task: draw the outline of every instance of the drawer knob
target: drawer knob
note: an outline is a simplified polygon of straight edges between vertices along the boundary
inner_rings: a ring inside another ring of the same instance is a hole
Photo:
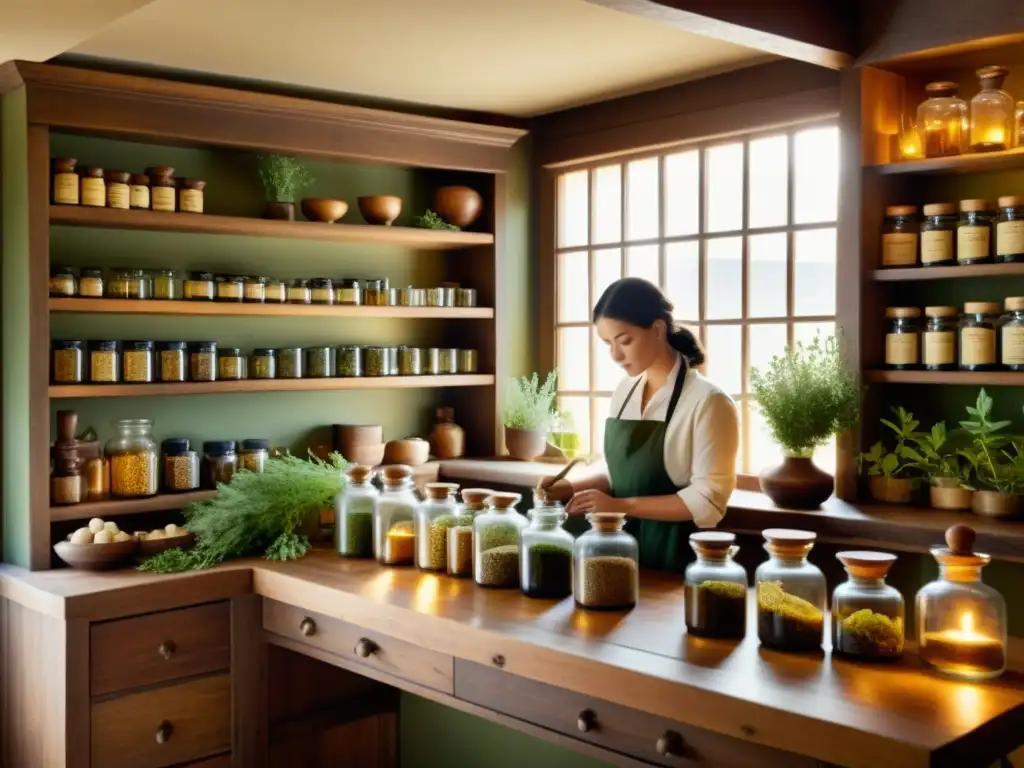
[[[596,727],[596,718],[595,713],[591,710],[587,709],[580,712],[577,721],[577,728],[582,733],[588,733]]]
[[[683,738],[679,733],[669,730],[664,733],[656,742],[656,750],[658,754],[664,757],[684,757],[683,752],[685,743]]]
[[[170,740],[173,733],[173,725],[167,721],[163,721],[158,727],[156,731],[156,739],[157,743],[162,744],[166,743]]]
[[[169,640],[162,643],[158,648],[159,655],[165,660],[170,660],[174,655],[176,651],[176,644],[172,641]]]
[[[316,634],[316,623],[310,618],[306,617],[301,621],[299,629],[302,634],[307,637]]]
[[[376,652],[379,647],[375,642],[367,638],[360,638],[355,647],[356,654],[362,658],[367,658]]]

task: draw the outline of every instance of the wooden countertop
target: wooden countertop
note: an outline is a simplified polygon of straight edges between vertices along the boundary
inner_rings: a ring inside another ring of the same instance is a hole
[[[795,656],[760,649],[755,634],[738,644],[700,639],[685,635],[681,580],[645,572],[639,606],[627,613],[593,613],[576,610],[571,599],[558,602],[530,600],[515,590],[486,590],[466,581],[405,569],[384,568],[368,561],[343,560],[320,550],[297,562],[241,561],[205,572],[165,577],[125,570],[101,575],[62,570],[32,574],[9,566],[0,567],[0,594],[57,616],[101,619],[250,592],[339,619],[457,657],[490,666],[499,653],[508,672],[666,717],[701,728],[853,768],[922,768],[932,764],[973,765],[980,754],[996,756],[1018,745],[1024,721],[1024,676],[1013,672],[987,685],[954,682],[926,673],[912,654],[898,665],[876,666],[833,660],[828,656]]]

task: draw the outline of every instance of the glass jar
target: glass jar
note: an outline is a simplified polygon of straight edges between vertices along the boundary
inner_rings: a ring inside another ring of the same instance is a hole
[[[417,504],[412,481],[412,469],[404,465],[394,465],[383,468],[383,489],[375,507],[373,523],[373,550],[375,559],[380,563],[388,565],[404,565],[413,563],[415,555],[415,539],[414,514]]]
[[[421,368],[421,352],[419,348],[402,346],[398,350],[398,375],[407,376],[420,375],[422,371]]]
[[[65,157],[53,158],[52,200],[54,204],[73,205],[78,205],[80,198],[80,181],[75,169],[78,159]]]
[[[202,478],[203,486],[209,489],[216,489],[218,484],[229,484],[238,468],[239,461],[235,442],[230,440],[204,441],[203,446]]]
[[[477,290],[472,288],[464,288],[460,287],[455,289],[455,306],[460,307],[476,307],[478,299],[477,296]]]
[[[80,272],[80,278],[78,282],[78,296],[85,298],[103,298],[105,290],[102,270],[94,268],[83,268]]]
[[[463,489],[461,494],[462,500],[461,512],[464,523],[449,528],[447,532],[447,573],[451,576],[462,578],[473,576],[473,519],[487,509],[487,501],[493,492],[488,489]]]
[[[340,347],[336,350],[336,375],[340,377],[359,377],[363,375],[363,347],[352,345]]]
[[[521,498],[520,494],[495,492],[489,498],[489,509],[475,517],[473,523],[474,557],[474,573],[476,584],[487,587],[510,588],[519,586],[519,554],[520,534],[527,522],[514,508]]]
[[[176,208],[176,185],[174,177],[175,168],[167,166],[156,166],[145,168],[146,175],[150,177],[151,205],[153,211],[175,212]]]
[[[363,290],[363,304],[370,306],[379,306],[386,303],[387,280],[372,279],[365,281],[365,286]]]
[[[926,665],[945,675],[966,680],[984,680],[998,677],[1006,668],[1007,624],[1005,601],[998,591],[982,582],[982,568],[990,562],[990,555],[973,552],[975,532],[967,526],[958,523],[946,531],[947,548],[932,548],[931,553],[939,565],[939,578],[920,589],[916,597],[917,634],[919,655]]]
[[[334,348],[325,346],[323,347],[313,347],[305,348],[304,352],[305,358],[305,371],[304,376],[307,378],[327,378],[333,376],[335,371],[334,360]]]
[[[152,299],[152,279],[144,270],[119,268],[114,270],[107,286],[108,297],[128,299]]]
[[[968,107],[965,101],[957,96],[958,87],[956,83],[947,81],[928,83],[925,88],[928,98],[919,105],[917,111],[917,121],[923,140],[925,158],[955,156],[965,151],[969,124]]]
[[[916,307],[888,307],[886,311],[887,327],[885,342],[885,364],[889,369],[902,370],[917,368],[920,362],[920,338],[919,319],[922,311]]]
[[[1009,148],[1013,130],[1014,102],[1011,96],[1001,89],[1008,72],[1006,68],[999,66],[985,66],[976,71],[981,90],[970,102],[970,148],[972,152],[1002,151]]]
[[[85,461],[84,475],[86,480],[86,489],[85,500],[89,502],[102,501],[110,499],[110,463],[108,458],[103,456],[93,456]]]
[[[903,651],[905,611],[904,600],[900,592],[885,583],[885,578],[897,556],[887,553],[854,551],[837,553],[836,557],[843,565],[849,577],[847,581],[837,586],[833,593],[831,615],[833,653],[851,657],[873,660],[899,659]]]
[[[158,446],[152,435],[152,421],[148,419],[124,419],[115,422],[115,436],[108,441],[105,447],[105,453],[110,462],[110,492],[114,498],[134,498],[152,496],[158,492],[159,478],[159,467]]]
[[[995,261],[1001,263],[1019,262],[1024,261],[1024,196],[1007,196],[998,198],[997,202],[999,210],[996,222],[996,246]]]
[[[266,468],[266,464],[269,459],[269,439],[255,439],[251,438],[242,440],[239,452],[239,463],[241,469],[261,474]]]
[[[425,484],[425,499],[418,504],[414,513],[416,544],[416,565],[423,570],[443,571],[447,570],[447,532],[450,527],[471,522],[471,517],[462,518],[455,496],[459,484],[435,482]]]
[[[958,312],[954,306],[931,306],[925,308],[926,325],[923,333],[922,354],[922,362],[925,369],[933,371],[956,370],[957,362]]]
[[[375,377],[389,375],[389,358],[387,348],[372,346],[364,348],[364,367],[365,375]]]
[[[264,303],[266,300],[266,286],[268,279],[264,277],[246,277],[243,284],[244,294],[244,301],[251,303]]]
[[[217,380],[217,342],[195,342],[190,345],[189,366],[190,380],[197,382],[212,382]]]
[[[54,340],[51,345],[52,349],[51,356],[52,360],[51,381],[56,384],[80,384],[84,382],[85,376],[85,342],[77,340]]]
[[[746,633],[747,576],[745,570],[733,560],[739,549],[735,544],[735,534],[719,531],[701,531],[690,535],[689,542],[698,559],[686,566],[684,581],[685,610],[687,631],[696,636],[733,639],[743,639]]]
[[[50,477],[50,503],[54,506],[62,506],[75,505],[81,503],[83,499],[83,480],[81,474],[81,460],[74,449],[65,452],[65,456],[55,459],[53,472]]]
[[[120,381],[120,360],[117,341],[89,341],[89,379],[91,383],[116,383]]]
[[[163,467],[163,491],[169,493],[178,493],[198,490],[200,486],[200,465],[198,453],[191,449],[190,441],[186,438],[169,438],[162,441]]]
[[[276,350],[277,366],[277,378],[284,379],[299,379],[303,378],[303,357],[301,348],[283,348]]]
[[[131,209],[136,209],[147,210],[151,208],[150,193],[150,178],[144,174],[132,174],[129,183],[129,204]]]
[[[131,177],[131,173],[120,171],[107,171],[105,174],[106,192],[106,207],[127,210],[130,204],[130,195],[129,184]]]
[[[246,358],[242,353],[241,349],[237,348],[220,348],[218,351],[217,368],[217,378],[220,380],[242,380],[246,378]]]
[[[333,284],[331,278],[315,278],[310,281],[310,298],[312,304],[325,305],[333,305],[335,300]]]
[[[923,206],[924,217],[920,229],[921,251],[920,255],[921,265],[926,267],[949,266],[956,263],[954,244],[954,235],[957,225],[957,206],[951,203],[934,203]]]
[[[362,287],[358,280],[348,279],[334,280],[333,286],[334,288],[334,300],[335,304],[356,306],[361,305],[363,300],[362,293]]]
[[[106,207],[106,188],[103,167],[87,167],[82,172],[80,184],[80,204],[84,206],[97,207]]]
[[[370,467],[362,465],[350,465],[345,471],[347,481],[335,500],[335,548],[340,556],[367,558],[374,556],[373,539],[373,525],[375,509],[380,493],[370,481],[372,471]]]
[[[541,493],[538,499],[543,506],[535,506],[528,514],[530,522],[521,532],[520,543],[520,587],[527,597],[561,599],[572,595],[572,554],[574,542],[573,536],[562,527],[567,515],[562,505],[549,499],[546,493]]]
[[[244,299],[244,278],[239,276],[219,275],[215,279],[216,287],[216,300],[226,302],[242,302]]]
[[[51,268],[49,283],[49,295],[52,297],[74,297],[77,292],[77,281],[74,273],[73,268],[65,266],[56,266]]]
[[[441,350],[438,348],[424,348],[422,352],[421,370],[424,375],[437,375],[441,372],[440,363],[440,356]]]
[[[458,349],[457,373],[461,374],[468,373],[476,373],[478,370],[478,352],[474,349]]]
[[[158,344],[159,354],[160,382],[183,382],[187,380],[187,344],[183,341],[167,341]]]
[[[248,371],[250,379],[274,379],[276,376],[276,352],[274,349],[262,348],[253,349],[253,354],[249,356]]]
[[[573,554],[574,564],[574,582],[573,593],[577,605],[583,608],[600,609],[629,609],[635,605],[639,598],[638,544],[635,538],[623,529],[626,515],[615,513],[589,513],[586,518],[592,527],[575,541]]]
[[[398,346],[390,346],[386,348],[387,362],[387,375],[394,376],[398,375]]]
[[[426,289],[426,305],[432,307],[443,307],[445,299],[444,287],[433,287]]]
[[[976,371],[993,370],[997,364],[997,347],[996,324],[1002,308],[998,302],[969,302],[964,304],[959,336],[959,370]]]
[[[912,267],[918,265],[918,239],[919,227],[917,219],[918,210],[916,206],[892,206],[886,208],[882,239],[882,259],[881,264],[882,268],[897,267]]]
[[[123,381],[127,383],[152,383],[155,378],[155,368],[154,341],[127,341],[122,343],[122,359]]]
[[[215,299],[215,283],[213,274],[208,272],[193,272],[189,279],[184,281],[183,291],[185,300],[194,300],[211,301]]]
[[[763,531],[765,546],[770,558],[758,567],[755,573],[758,625],[758,635],[762,645],[784,651],[811,651],[820,649],[823,641],[824,613],[826,606],[827,590],[825,577],[818,568],[806,560],[817,536],[814,532],[786,529],[768,529]]]
[[[153,298],[163,300],[180,300],[182,297],[182,281],[179,275],[173,270],[159,270],[153,274]]]
[[[439,370],[442,375],[458,373],[458,366],[459,350],[455,348],[441,348],[439,351]]]
[[[264,294],[266,303],[286,303],[288,294],[286,284],[280,280],[266,277],[266,281]]]
[[[959,207],[959,218],[957,224],[957,243],[956,256],[958,264],[973,264],[991,261],[991,252],[993,215],[988,201],[983,199],[960,200]]]
[[[311,304],[311,293],[308,280],[302,279],[295,279],[288,288],[287,293],[287,297],[288,303],[297,304]]]
[[[1017,101],[1015,108],[1014,129],[1014,136],[1013,147],[1024,147],[1024,101]]]
[[[1005,313],[1002,319],[1000,335],[1000,361],[1003,366],[1012,371],[1024,371],[1024,297],[1007,297],[1004,302]]]
[[[204,212],[204,191],[206,184],[205,180],[189,178],[181,178],[178,190],[178,209],[182,212],[198,213],[200,214]]]

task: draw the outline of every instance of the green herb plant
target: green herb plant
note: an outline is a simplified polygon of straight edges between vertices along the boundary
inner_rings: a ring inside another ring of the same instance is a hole
[[[509,428],[547,432],[553,422],[557,382],[557,371],[550,371],[542,386],[535,371],[531,377],[512,378],[508,383],[502,409],[502,417],[504,426]]]
[[[991,420],[993,401],[983,388],[979,392],[974,406],[968,406],[966,410],[971,418],[960,422],[961,427],[970,435],[970,443],[959,452],[970,464],[972,470],[970,487],[975,490],[986,490],[1004,493],[1018,493],[1024,486],[1024,460],[1021,455],[1022,447],[1003,432],[1012,423],[1008,420]]]
[[[317,524],[320,511],[330,506],[344,483],[342,471],[346,464],[340,454],[333,453],[326,462],[311,456],[308,461],[290,455],[269,460],[263,473],[240,471],[234,475],[230,484],[219,484],[215,498],[189,505],[184,511],[188,529],[196,535],[196,544],[192,550],[170,549],[146,560],[140,566],[140,570],[165,573],[209,568],[231,558],[262,555],[271,560],[292,560],[304,556],[311,546],[308,537],[301,532]]]
[[[971,465],[960,452],[967,447],[971,436],[963,429],[947,430],[945,422],[940,422],[932,426],[931,431],[913,432],[903,444],[901,450],[902,457],[930,480],[932,485],[940,487],[960,487],[968,483],[971,471]]]
[[[423,215],[414,217],[412,221],[412,226],[425,229],[444,230],[452,230],[456,231],[461,230],[459,226],[447,222],[436,213],[428,208]]]
[[[259,173],[264,187],[267,200],[280,203],[295,203],[300,192],[312,184],[315,180],[304,164],[299,160],[293,157],[281,155],[259,155],[258,160]]]
[[[879,441],[872,445],[869,451],[858,455],[856,461],[858,472],[872,476],[883,476],[893,478],[905,478],[913,476],[916,466],[907,453],[909,444],[914,438],[919,423],[912,414],[901,406],[891,408],[897,420],[880,419],[881,423],[890,429],[895,435],[895,446],[892,452],[886,450],[884,442]]]
[[[831,336],[822,341],[817,335],[810,345],[797,344],[787,349],[785,354],[775,356],[765,370],[754,368],[751,372],[751,391],[774,439],[789,456],[810,457],[815,448],[828,442],[833,436],[854,426],[859,416],[860,391],[854,374],[842,358],[837,339]]]

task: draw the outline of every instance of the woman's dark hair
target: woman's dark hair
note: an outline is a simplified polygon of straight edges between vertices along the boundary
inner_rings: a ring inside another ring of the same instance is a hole
[[[602,317],[618,320],[643,328],[650,328],[659,320],[664,321],[668,332],[668,342],[673,349],[680,353],[691,367],[701,365],[705,359],[704,351],[694,334],[684,327],[675,323],[672,314],[674,306],[658,287],[646,280],[634,277],[628,277],[616,281],[607,287],[594,307],[592,321],[596,323]]]

